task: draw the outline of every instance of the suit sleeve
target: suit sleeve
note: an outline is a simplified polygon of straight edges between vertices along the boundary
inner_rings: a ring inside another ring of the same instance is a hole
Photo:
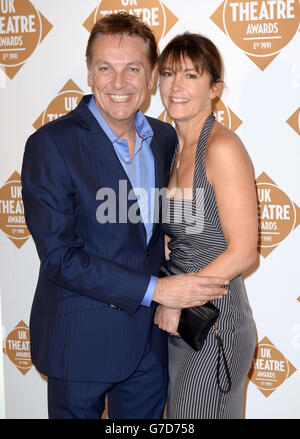
[[[58,147],[45,130],[39,130],[28,139],[25,149],[22,170],[22,192],[26,224],[34,240],[41,263],[41,267],[48,279],[60,286],[86,296],[115,306],[130,314],[135,313],[141,303],[150,281],[151,275],[143,273],[86,251],[84,239],[78,231],[78,218],[75,192],[71,178],[62,154]]]

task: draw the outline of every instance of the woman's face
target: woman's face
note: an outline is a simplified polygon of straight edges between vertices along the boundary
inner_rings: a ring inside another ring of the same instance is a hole
[[[205,70],[202,74],[196,70],[192,61],[188,58],[182,58],[181,68],[174,70],[172,64],[167,62],[160,77],[160,92],[162,101],[170,117],[175,121],[186,121],[196,119],[203,114],[211,110],[212,106],[212,101],[218,94],[218,84],[211,85],[211,80],[209,74]]]

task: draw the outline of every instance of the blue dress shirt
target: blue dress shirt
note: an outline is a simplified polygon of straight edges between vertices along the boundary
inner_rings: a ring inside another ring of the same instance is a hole
[[[147,244],[152,236],[153,224],[154,207],[152,203],[151,188],[155,188],[155,167],[153,153],[150,145],[153,137],[153,131],[144,115],[139,110],[136,114],[134,121],[136,129],[136,140],[134,152],[132,160],[130,160],[128,145],[126,139],[120,139],[113,131],[105,120],[96,104],[94,95],[88,103],[88,107],[111,142],[118,157],[128,177],[132,187],[135,192],[146,233]],[[152,276],[150,281],[141,305],[150,306],[156,283],[158,277]],[[138,188],[144,189],[147,193],[147,197],[139,197]]]

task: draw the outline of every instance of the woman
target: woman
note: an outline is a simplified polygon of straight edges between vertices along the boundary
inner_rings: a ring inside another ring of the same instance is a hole
[[[164,212],[162,227],[168,237],[169,267],[173,274],[199,271],[206,276],[220,276],[231,280],[228,289],[228,294],[212,303],[220,309],[219,330],[223,343],[231,380],[231,389],[227,394],[221,391],[216,379],[217,343],[213,328],[211,328],[201,351],[195,351],[178,336],[177,328],[181,311],[158,306],[154,322],[162,329],[169,333],[169,361],[170,381],[168,403],[168,418],[241,418],[243,414],[243,399],[245,379],[251,364],[256,341],[255,329],[240,274],[256,262],[257,254],[257,205],[253,171],[250,159],[241,141],[236,134],[216,121],[212,113],[213,100],[219,95],[222,85],[221,77],[222,69],[221,57],[213,43],[201,35],[186,33],[176,37],[169,43],[160,56],[159,65],[161,98],[168,113],[175,122],[179,143],[172,170]],[[220,380],[222,388],[227,386],[226,368],[222,366]],[[189,228],[195,218],[195,212],[204,218]],[[201,209],[201,196],[204,201],[204,215]]]

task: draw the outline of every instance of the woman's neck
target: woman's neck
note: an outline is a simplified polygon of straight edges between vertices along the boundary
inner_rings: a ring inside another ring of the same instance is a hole
[[[196,116],[196,118],[188,120],[175,120],[175,124],[178,138],[179,142],[179,145],[183,147],[193,142],[194,141],[198,141],[199,136],[206,120],[211,113],[211,108]]]

